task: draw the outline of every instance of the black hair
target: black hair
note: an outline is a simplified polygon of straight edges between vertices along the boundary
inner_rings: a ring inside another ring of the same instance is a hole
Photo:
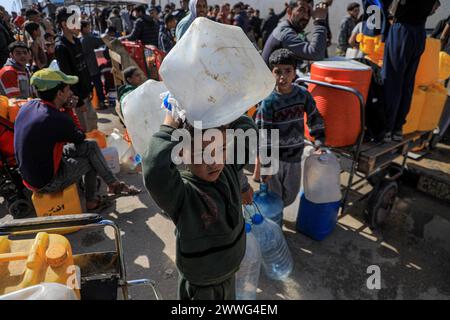
[[[120,9],[116,7],[116,9],[115,7],[112,11],[113,14],[118,15],[120,14]]]
[[[44,39],[47,41],[49,41],[50,37],[53,41],[55,37],[50,33],[49,34],[48,32],[44,34]]]
[[[360,7],[360,4],[355,2],[350,3],[347,7],[347,11],[353,11],[355,9]]]
[[[32,22],[27,22],[24,27],[25,31],[29,33],[31,36],[34,31],[39,30],[40,26],[38,23]]]
[[[90,25],[90,22],[86,20],[82,20],[81,23],[81,30],[82,30]]]
[[[175,20],[176,20],[176,17],[175,16],[171,14],[167,14],[164,18],[164,23],[167,25],[170,21]]]
[[[277,65],[283,64],[284,65],[291,65],[295,68],[297,64],[297,60],[296,60],[294,55],[290,50],[283,48],[281,49],[276,50],[270,55],[269,60],[269,65],[271,70]]]
[[[69,17],[73,14],[73,10],[69,12],[67,7],[59,7],[56,11],[56,24],[60,25],[62,22],[66,22]]]
[[[23,48],[28,50],[29,52],[30,50],[26,43],[20,41],[16,41],[12,43],[8,46],[8,49],[10,53],[13,53],[14,50],[18,48]]]
[[[134,9],[136,12],[137,13],[141,13],[145,14],[146,13],[146,9],[144,5],[139,5],[134,8]]]
[[[37,91],[37,94],[40,99],[51,102],[52,101],[56,98],[57,94],[59,91],[63,91],[68,85],[68,84],[61,82],[54,88],[44,91]]]
[[[127,79],[132,77],[134,73],[138,71],[138,68],[135,66],[131,66],[127,68],[123,71],[125,81],[128,83],[129,83]]]
[[[27,20],[33,16],[38,15],[39,15],[39,12],[37,10],[33,9],[29,9],[25,11],[25,16]]]

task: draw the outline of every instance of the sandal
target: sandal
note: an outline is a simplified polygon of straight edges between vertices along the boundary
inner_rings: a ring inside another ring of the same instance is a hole
[[[115,195],[121,196],[125,196],[136,195],[140,193],[142,191],[133,186],[128,186],[123,182],[121,182],[112,187],[108,187],[108,193],[111,193]]]
[[[97,203],[96,207],[90,209],[86,208],[88,213],[99,213],[108,208],[112,206],[113,203],[105,196],[101,196],[97,197]]]

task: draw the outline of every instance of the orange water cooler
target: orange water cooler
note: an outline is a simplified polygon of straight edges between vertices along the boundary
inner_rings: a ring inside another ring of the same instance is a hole
[[[325,145],[333,147],[342,147],[355,144],[360,133],[361,129],[361,117],[359,100],[354,94],[318,85],[310,84],[308,88],[316,103],[317,107],[325,122],[325,135],[326,133]],[[311,69],[311,80],[326,82],[332,84],[350,87],[359,91],[363,96],[365,102],[367,98],[372,72],[371,68],[357,61],[338,58],[335,58],[313,63]],[[312,140],[307,128],[306,130],[306,137]]]

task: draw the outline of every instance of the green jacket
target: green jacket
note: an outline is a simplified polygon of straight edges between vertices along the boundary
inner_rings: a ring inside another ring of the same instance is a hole
[[[167,213],[176,225],[176,264],[182,276],[192,283],[198,285],[209,285],[222,282],[236,272],[245,253],[246,237],[242,212],[240,186],[238,173],[244,166],[227,164],[216,182],[207,182],[198,178],[188,171],[179,171],[171,160],[171,151],[178,142],[170,140],[174,129],[168,126],[162,125],[159,132],[153,135],[148,150],[143,158],[143,169],[145,185],[157,205]],[[243,116],[233,123],[229,128],[256,129],[254,122],[250,118]]]

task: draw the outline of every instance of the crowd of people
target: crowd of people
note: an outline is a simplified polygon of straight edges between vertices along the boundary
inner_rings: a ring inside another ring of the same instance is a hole
[[[255,171],[255,179],[268,182],[271,190],[279,194],[286,207],[293,202],[300,189],[301,160],[304,144],[304,114],[308,116],[307,125],[318,147],[325,142],[325,124],[310,93],[294,83],[296,71],[310,61],[322,60],[327,56],[332,37],[328,14],[333,1],[329,0],[314,4],[314,0],[290,0],[279,14],[271,9],[266,19],[261,19],[259,10],[243,3],[208,6],[207,0],[181,0],[178,8],[173,2],[162,8],[153,0],[150,6],[109,7],[82,13],[80,30],[72,28],[67,21],[73,13],[66,7],[50,8],[48,2],[10,14],[0,6],[0,93],[10,98],[36,98],[22,107],[16,120],[15,141],[16,158],[25,185],[34,192],[50,193],[64,189],[84,176],[86,204],[88,211],[98,212],[109,206],[108,201],[96,195],[96,177],[100,176],[108,186],[108,193],[135,195],[141,190],[119,181],[109,168],[97,144],[86,139],[86,133],[97,129],[97,114],[91,103],[94,86],[100,101],[99,109],[106,108],[105,87],[94,50],[105,46],[99,35],[105,34],[124,40],[137,41],[154,46],[167,53],[174,47],[197,17],[204,17],[223,24],[239,26],[261,52],[276,81],[276,85],[271,95],[262,101],[256,114],[256,123],[244,115],[226,128],[278,129],[280,133],[280,169],[276,175],[261,177]],[[146,186],[155,202],[169,215],[182,233],[177,232],[177,265],[180,272],[179,297],[183,299],[234,299],[234,277],[245,251],[245,231],[241,205],[252,202],[253,192],[240,176],[241,167],[227,164],[196,164],[189,167],[189,172],[179,172],[170,157],[174,144],[172,133],[182,125],[168,113],[160,131],[154,135],[148,152],[143,159],[143,172]],[[386,48],[388,53],[383,74],[388,101],[386,109],[392,115],[387,122],[385,142],[402,139],[402,128],[411,100],[411,85],[425,41],[424,24],[428,16],[437,9],[439,0],[421,6],[420,14],[408,5],[400,6],[394,17]],[[348,15],[342,20],[338,38],[338,55],[356,44],[353,36],[360,20],[361,4],[352,3],[347,7]],[[125,85],[118,90],[121,98],[144,81],[135,66],[124,70]],[[448,38],[450,20],[442,23],[439,34]],[[312,30],[307,34],[304,30],[312,20]],[[60,69],[48,68],[55,61]]]

